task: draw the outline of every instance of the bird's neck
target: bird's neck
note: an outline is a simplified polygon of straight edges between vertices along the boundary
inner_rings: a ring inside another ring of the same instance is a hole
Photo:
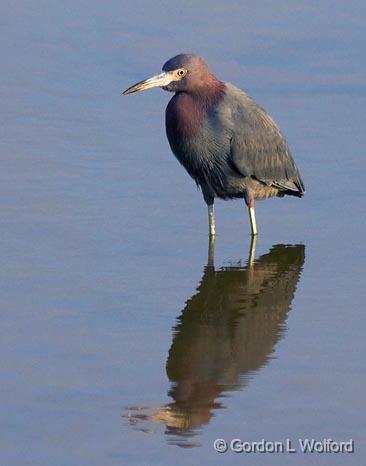
[[[199,85],[188,92],[188,94],[193,100],[196,106],[200,107],[208,113],[210,111],[221,101],[225,93],[225,85],[222,81],[218,80],[215,76],[211,75],[210,78],[205,81],[203,85]]]
[[[215,78],[209,85],[203,86],[198,86],[185,92],[180,92],[174,95],[167,108],[166,117],[167,130],[180,133],[189,136],[193,136],[201,126],[201,124],[211,111],[222,99],[225,93],[225,84]]]

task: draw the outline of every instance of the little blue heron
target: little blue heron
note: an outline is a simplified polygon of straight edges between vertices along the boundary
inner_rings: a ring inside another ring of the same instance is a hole
[[[134,85],[123,91],[124,95],[156,87],[175,93],[166,109],[166,131],[170,146],[176,157],[201,189],[208,208],[209,230],[210,236],[215,236],[214,201],[215,197],[223,199],[244,198],[249,211],[252,236],[257,234],[254,205],[254,201],[276,196],[293,195],[301,198],[305,192],[304,185],[286,142],[278,127],[268,113],[245,93],[230,83],[224,83],[215,76],[201,57],[193,54],[180,54],[168,60],[164,65],[162,73]]]

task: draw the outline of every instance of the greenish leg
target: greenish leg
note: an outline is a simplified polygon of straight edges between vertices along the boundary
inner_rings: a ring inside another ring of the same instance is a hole
[[[210,267],[214,267],[214,260],[215,242],[215,237],[214,235],[210,235],[209,240],[208,253],[208,257],[207,266]]]
[[[209,205],[208,206],[208,212],[209,230],[209,235],[211,236],[215,236],[215,227],[214,210],[214,206],[215,205],[211,204]]]
[[[257,235],[258,233],[256,223],[255,213],[254,206],[252,207],[248,207],[249,213],[250,218],[251,228],[252,235]]]

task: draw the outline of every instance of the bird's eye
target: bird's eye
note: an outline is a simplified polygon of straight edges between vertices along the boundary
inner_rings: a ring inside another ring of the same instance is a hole
[[[186,75],[187,71],[187,70],[182,68],[182,69],[177,70],[177,73],[178,77],[182,78],[182,77]]]

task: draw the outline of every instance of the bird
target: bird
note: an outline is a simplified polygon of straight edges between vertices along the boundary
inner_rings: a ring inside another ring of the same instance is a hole
[[[202,57],[195,54],[181,53],[168,60],[163,66],[161,73],[137,83],[125,90],[124,95],[159,87],[174,94],[167,106],[165,116],[166,132],[171,150],[201,190],[208,209],[209,236],[215,236],[214,199],[227,199],[244,198],[249,214],[252,235],[258,235],[255,213],[255,201],[275,197],[290,195],[301,198],[305,192],[304,184],[286,141],[279,128],[270,115],[247,94],[232,84],[224,82],[216,77]]]

